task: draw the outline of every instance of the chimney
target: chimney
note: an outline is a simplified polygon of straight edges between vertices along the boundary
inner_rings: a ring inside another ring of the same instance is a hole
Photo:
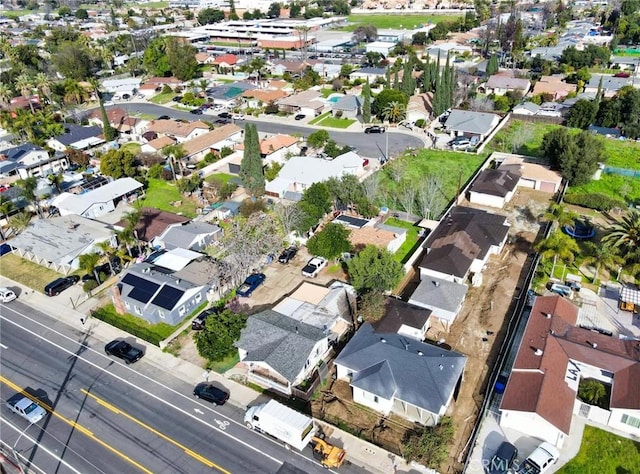
[[[538,348],[537,350],[536,348],[534,353],[536,356],[540,356],[544,353],[543,352],[542,350]]]
[[[181,280],[182,279],[177,278],[179,279],[176,279],[176,284],[180,284]]]
[[[434,287],[439,287],[439,284],[441,284],[437,281],[432,281],[432,283],[436,286]]]

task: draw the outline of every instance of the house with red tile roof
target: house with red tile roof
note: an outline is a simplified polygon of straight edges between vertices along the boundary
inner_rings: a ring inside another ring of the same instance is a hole
[[[220,56],[218,56],[209,63],[213,65],[219,70],[222,69],[233,70],[238,62],[238,57],[233,54],[225,54]]]
[[[500,425],[505,428],[511,428],[551,443],[561,448],[570,432],[573,414],[636,436],[640,436],[640,391],[637,386],[640,375],[640,341],[614,338],[576,325],[578,320],[578,308],[561,295],[537,297],[531,311],[500,406]],[[576,397],[580,383],[589,379],[595,379],[607,387],[605,405],[608,409],[585,403]]]
[[[300,150],[298,145],[299,143],[299,139],[289,135],[278,134],[263,139],[260,144],[261,155],[265,164],[275,162],[284,163],[287,155],[292,156],[298,154]],[[240,144],[238,147],[239,150],[244,150],[244,144]]]
[[[223,147],[235,149],[241,141],[243,130],[235,124],[226,124],[204,134],[183,143],[182,145],[186,154],[185,159],[192,162],[201,161],[209,152],[215,152],[219,153]]]

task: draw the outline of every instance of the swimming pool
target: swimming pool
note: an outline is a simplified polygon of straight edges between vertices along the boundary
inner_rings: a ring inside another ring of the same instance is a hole
[[[328,98],[328,101],[332,103],[336,103],[337,101],[343,97],[344,96],[335,96]]]

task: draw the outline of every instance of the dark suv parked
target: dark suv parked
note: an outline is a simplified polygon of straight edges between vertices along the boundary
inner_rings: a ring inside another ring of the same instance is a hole
[[[47,296],[55,296],[59,294],[63,291],[72,286],[80,280],[80,276],[72,275],[71,276],[59,278],[53,281],[44,287],[44,291]]]

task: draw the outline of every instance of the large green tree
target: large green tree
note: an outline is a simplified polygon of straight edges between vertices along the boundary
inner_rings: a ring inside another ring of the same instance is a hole
[[[87,48],[79,42],[68,42],[60,45],[52,56],[52,61],[57,71],[67,78],[79,81],[85,80],[89,77],[93,62],[92,58]]]
[[[344,225],[333,223],[328,223],[322,230],[309,239],[306,245],[311,254],[321,256],[327,259],[337,259],[343,253],[349,252],[351,248],[351,244],[349,240],[350,231]]]
[[[383,118],[383,113],[388,107],[388,105],[395,102],[402,105],[406,108],[409,98],[404,92],[391,89],[385,89],[376,96],[372,104],[372,113],[380,118]]]
[[[574,239],[561,231],[555,231],[545,239],[537,243],[534,248],[539,252],[543,260],[552,260],[552,266],[550,276],[553,278],[558,259],[562,261],[566,264],[573,262],[576,254],[581,250]]]
[[[198,13],[197,18],[199,24],[202,25],[218,23],[224,21],[225,15],[223,11],[218,9],[209,8],[205,8]]]
[[[131,152],[120,149],[118,150],[110,150],[101,157],[100,164],[100,170],[102,174],[116,179],[124,177],[135,177],[138,173],[137,165],[135,156]]]
[[[225,309],[218,314],[207,319],[207,323],[202,331],[199,331],[195,336],[195,341],[199,354],[211,362],[222,360],[238,351],[233,342],[238,340],[242,330],[246,324],[246,316]]]
[[[598,109],[598,105],[596,101],[581,99],[576,102],[571,108],[567,120],[567,126],[583,129],[586,129],[594,123]]]
[[[559,128],[547,133],[543,138],[541,149],[550,160],[553,167],[560,170],[563,177],[573,186],[584,184],[590,180],[597,168],[599,162],[604,162],[602,141],[588,132],[584,131],[577,135],[570,132],[565,128]]]
[[[260,153],[260,147],[257,129],[255,125],[246,123],[244,137],[244,151],[241,163],[240,176],[244,186],[252,197],[258,197],[264,195],[265,186],[265,182],[262,159]]]
[[[332,200],[327,185],[323,182],[313,184],[304,191],[301,202],[305,203],[309,206],[305,211],[311,214],[317,221],[332,209]]]
[[[174,37],[168,37],[166,47],[167,61],[173,75],[177,78],[183,81],[187,81],[193,79],[198,69],[198,63],[195,57],[197,50],[192,45],[185,43]]]
[[[159,37],[150,41],[143,55],[143,66],[149,74],[156,76],[165,77],[171,75],[171,69],[166,52],[166,43],[164,37]]]
[[[358,292],[367,292],[375,290],[380,290],[384,291],[394,289],[400,281],[404,273],[403,268],[401,263],[394,259],[393,255],[388,251],[373,245],[367,245],[364,249],[348,262],[348,271],[351,284],[355,287]]]

